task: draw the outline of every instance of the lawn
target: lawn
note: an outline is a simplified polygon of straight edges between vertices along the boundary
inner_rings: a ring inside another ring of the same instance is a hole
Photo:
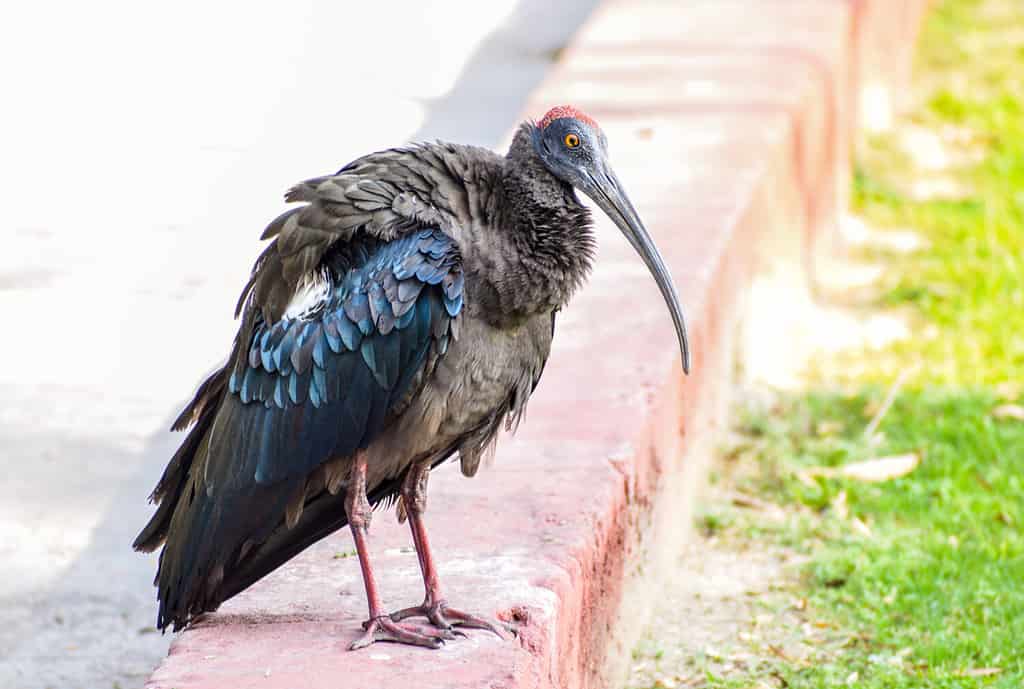
[[[807,617],[845,640],[808,651],[800,661],[783,653],[746,665],[745,673],[707,677],[710,686],[1024,687],[1024,278],[1024,12],[1018,0],[938,0],[925,25],[917,65],[915,104],[891,132],[862,142],[853,190],[854,209],[871,227],[914,231],[922,241],[906,254],[875,249],[870,258],[886,267],[868,306],[876,311],[895,310],[909,319],[912,335],[879,351],[851,351],[827,369],[841,372],[803,394],[780,396],[767,406],[744,408],[732,459],[753,467],[735,478],[737,489],[783,508],[787,517],[778,523],[749,518],[717,520],[715,526],[751,543],[767,541],[806,557],[793,582],[792,596],[807,602]],[[875,481],[845,477],[837,467],[894,455],[903,468]],[[894,391],[891,408],[883,402]]]
[[[896,134],[869,140],[855,177],[854,208],[879,227],[914,228],[928,243],[927,248],[904,256],[888,256],[889,271],[882,286],[883,306],[910,306],[922,327],[919,335],[899,343],[890,353],[900,366],[920,361],[925,364],[916,379],[922,383],[972,388],[1024,381],[1024,9],[1017,0],[947,0],[937,3],[925,25],[917,67],[921,103],[906,116],[903,129],[928,132],[941,146],[939,159],[916,164],[904,151]],[[928,197],[927,183],[941,192]],[[880,371],[892,376],[893,366]]]
[[[878,407],[883,391],[869,388],[852,394],[818,394],[780,399],[772,408],[748,414],[741,427],[745,441],[739,450],[757,462],[758,470],[737,483],[739,488],[786,506],[791,516],[784,524],[766,527],[754,521],[739,522],[743,538],[772,539],[809,556],[794,593],[806,600],[816,622],[832,622],[854,641],[840,648],[824,646],[809,653],[810,663],[775,662],[758,670],[776,674],[792,687],[817,687],[846,682],[864,687],[964,686],[975,680],[997,688],[1024,685],[1024,538],[1019,527],[1024,516],[1024,478],[1020,470],[1024,436],[1024,422],[992,416],[1002,403],[994,395],[977,392],[959,394],[947,389],[914,391],[899,395],[871,441],[862,431]],[[847,466],[870,457],[903,456],[916,453],[920,466],[905,476],[877,482],[823,475],[823,468]]]

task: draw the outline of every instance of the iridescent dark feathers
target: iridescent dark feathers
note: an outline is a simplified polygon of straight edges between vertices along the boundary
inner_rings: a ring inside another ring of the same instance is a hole
[[[371,443],[414,391],[409,387],[431,360],[443,355],[456,334],[463,306],[464,279],[460,254],[452,238],[435,228],[422,228],[387,242],[363,236],[332,248],[322,259],[320,300],[311,300],[301,311],[267,324],[258,310],[249,315],[254,321],[244,347],[237,347],[234,359],[217,381],[203,387],[220,391],[217,399],[201,401],[200,419],[163,477],[154,496],[167,500],[167,486],[176,486],[175,503],[183,500],[173,516],[161,507],[135,546],[149,551],[174,530],[161,555],[157,581],[161,605],[158,624],[179,627],[197,613],[215,606],[227,595],[222,586],[239,587],[237,568],[244,570],[253,545],[265,542],[279,525],[292,502],[305,491],[308,477],[329,459],[348,456]],[[339,504],[329,520],[343,525],[345,516]]]
[[[348,455],[365,446],[378,434],[389,412],[398,404],[433,346],[439,356],[445,354],[462,308],[464,280],[459,252],[452,239],[434,227],[409,233],[388,243],[368,238],[338,246],[322,260],[323,296],[305,312],[267,324],[258,314],[246,356],[237,356],[227,389],[246,408],[239,436],[259,445],[243,445],[240,455],[258,454],[254,476],[258,483],[273,483],[293,475],[304,475],[328,458]]]
[[[500,168],[500,158],[489,150],[439,143],[386,150],[360,158],[332,175],[310,179],[291,188],[286,195],[286,201],[306,204],[287,211],[270,223],[262,235],[262,239],[274,239],[261,256],[239,300],[236,315],[249,303],[260,309],[266,322],[274,322],[282,316],[287,305],[303,280],[319,269],[324,256],[331,247],[348,242],[358,234],[387,242],[420,227],[435,227],[452,234],[471,223],[466,183],[493,184],[495,174]]]
[[[451,358],[454,340],[476,352],[471,360],[504,376],[487,398],[474,398],[466,406],[478,409],[459,433],[430,450],[435,464],[459,451],[464,473],[473,474],[501,427],[520,418],[546,361],[555,311],[565,303],[588,272],[593,251],[590,217],[569,186],[553,177],[531,152],[528,129],[522,129],[507,158],[483,149],[438,143],[384,151],[356,160],[335,174],[306,181],[290,189],[287,200],[303,203],[274,219],[262,235],[268,242],[238,300],[239,329],[225,367],[210,375],[176,421],[175,430],[190,429],[152,494],[158,508],[134,545],[149,552],[164,544],[156,581],[160,603],[158,626],[179,628],[245,588],[321,538],[345,525],[343,462],[390,431],[441,362],[463,371]],[[371,503],[386,501],[397,493],[401,472],[369,488]],[[483,322],[491,340],[470,343],[459,335]],[[489,349],[502,334],[503,358],[489,358]],[[510,356],[511,341],[525,345],[521,356]]]

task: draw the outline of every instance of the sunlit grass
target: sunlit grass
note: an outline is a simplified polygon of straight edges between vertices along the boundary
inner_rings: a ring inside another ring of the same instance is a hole
[[[909,118],[930,130],[948,151],[951,165],[940,173],[967,192],[960,198],[917,198],[909,191],[912,183],[926,173],[910,167],[895,135],[872,140],[854,180],[854,208],[880,227],[912,228],[926,240],[926,248],[904,256],[889,256],[882,301],[885,306],[910,306],[920,323],[935,325],[896,345],[890,353],[904,365],[925,361],[916,376],[920,382],[964,386],[984,386],[1024,377],[1024,10],[1013,1],[950,0],[937,4],[924,35],[918,72],[935,88]]]
[[[1020,453],[1024,445],[1024,422],[993,417],[992,412],[1001,402],[991,396],[925,392],[902,395],[887,413],[874,440],[864,437],[863,430],[882,396],[881,389],[850,395],[823,394],[783,400],[776,407],[751,413],[740,426],[746,442],[744,453],[757,461],[760,470],[739,486],[785,504],[807,507],[773,534],[812,555],[800,584],[813,609],[858,634],[859,644],[824,655],[825,661],[807,667],[779,665],[790,686],[814,687],[858,673],[858,687],[961,686],[966,672],[998,669],[989,686],[1018,687],[1024,677],[1024,587],[1024,533],[1024,478]],[[923,458],[919,467],[907,476],[876,483],[834,478],[807,478],[806,469],[912,452]]]

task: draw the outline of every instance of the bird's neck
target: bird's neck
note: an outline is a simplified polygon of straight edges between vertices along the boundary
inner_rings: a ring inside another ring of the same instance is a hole
[[[502,270],[489,280],[497,309],[507,318],[516,319],[550,311],[564,306],[589,273],[595,248],[590,211],[580,203],[572,188],[553,176],[534,153],[526,132],[522,129],[517,135],[505,163],[500,186],[497,223],[502,237]]]

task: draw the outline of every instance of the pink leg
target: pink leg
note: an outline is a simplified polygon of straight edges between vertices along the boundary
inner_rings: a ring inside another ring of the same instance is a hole
[[[369,609],[369,619],[364,624],[365,633],[349,647],[354,650],[368,646],[377,641],[388,641],[439,649],[445,639],[454,638],[454,634],[446,630],[438,630],[411,624],[400,624],[383,612],[369,556],[369,548],[367,540],[372,511],[366,496],[366,455],[360,451],[356,457],[347,491],[345,505],[363,577]]]
[[[425,598],[422,605],[397,611],[391,615],[391,619],[397,622],[409,617],[419,616],[427,618],[432,624],[443,630],[452,630],[453,626],[484,629],[491,631],[502,638],[506,638],[496,622],[452,608],[448,604],[443,594],[423,518],[426,507],[426,491],[430,468],[429,461],[410,468],[401,488],[402,499],[409,521],[413,539],[416,549],[425,586]]]

